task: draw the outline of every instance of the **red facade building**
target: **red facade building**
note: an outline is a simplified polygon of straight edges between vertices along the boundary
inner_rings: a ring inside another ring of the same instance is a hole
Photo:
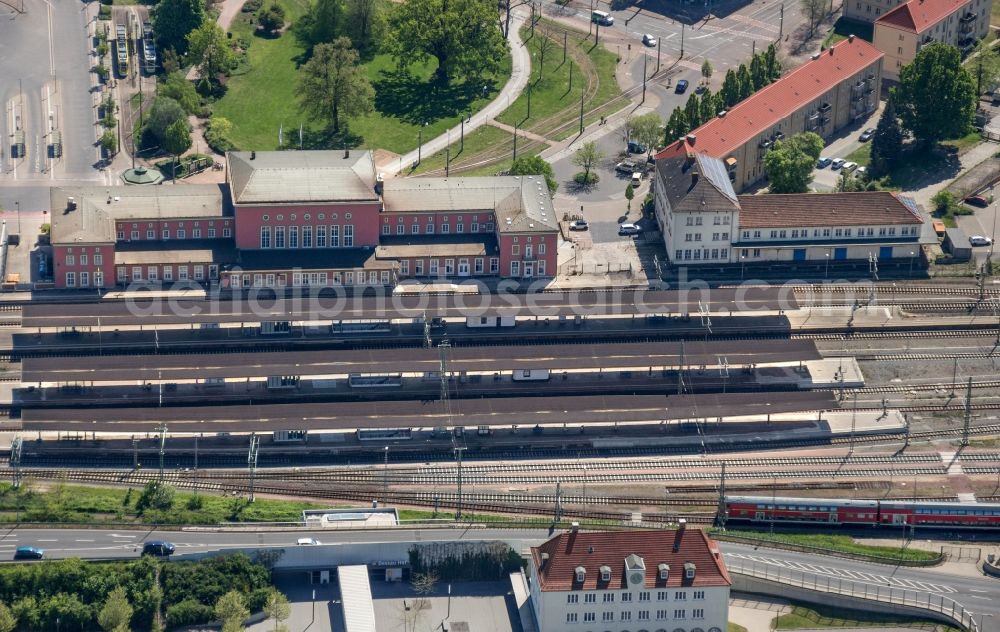
[[[135,282],[217,282],[223,287],[393,286],[399,278],[493,277],[523,279],[553,276],[557,268],[558,226],[543,177],[403,178],[383,182],[376,176],[370,151],[231,152],[225,185],[191,185],[52,188],[51,198],[54,281],[59,288],[107,287]]]

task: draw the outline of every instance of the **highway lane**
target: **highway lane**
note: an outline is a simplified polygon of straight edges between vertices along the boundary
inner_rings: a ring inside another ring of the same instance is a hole
[[[240,531],[92,529],[11,529],[0,532],[0,560],[10,560],[16,546],[32,545],[45,549],[46,558],[125,559],[138,557],[142,542],[149,540],[166,540],[175,543],[179,555],[229,548],[251,548],[277,546],[295,546],[296,538],[313,537],[325,543],[416,542],[496,539],[508,541],[519,547],[539,544],[549,537],[546,529],[489,529],[488,528],[377,529],[357,531],[307,530],[279,531]],[[754,547],[749,545],[721,542],[721,548],[729,564],[755,564],[804,572],[824,580],[828,577],[873,586],[890,587],[952,598],[971,611],[1000,617],[1000,582],[980,575],[956,573],[944,568],[914,568],[883,565],[798,552]]]

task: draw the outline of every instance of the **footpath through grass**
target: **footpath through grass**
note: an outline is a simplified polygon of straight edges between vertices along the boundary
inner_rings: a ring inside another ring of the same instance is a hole
[[[572,31],[567,34],[565,61],[563,54],[563,30],[545,20],[539,20],[533,36],[529,25],[521,28],[520,34],[531,54],[531,108],[529,117],[527,89],[495,119],[500,122],[557,141],[578,134],[581,95],[584,100],[584,112],[589,112],[615,99],[621,92],[615,77],[616,55],[601,46],[594,46],[585,33]],[[473,132],[466,134],[464,151],[459,151],[460,144],[457,140],[450,145],[452,172],[467,175],[491,175],[508,167],[513,153],[513,134],[487,125]],[[421,164],[411,173],[443,175],[446,153],[442,151],[424,158]],[[520,136],[518,140],[518,156],[536,155],[549,145]],[[625,101],[618,99],[609,106],[584,117],[587,125],[625,105]],[[542,65],[542,47],[547,48]],[[649,72],[653,72],[656,64],[651,64]]]
[[[932,621],[901,616],[815,605],[807,606],[796,605],[791,612],[777,616],[774,621],[774,630],[791,630],[829,628],[851,628],[896,627],[942,632],[957,632],[957,628]]]
[[[347,121],[350,144],[402,153],[416,148],[421,128],[425,141],[458,124],[462,116],[480,109],[494,97],[510,75],[510,57],[496,75],[477,81],[454,81],[448,87],[429,81],[436,68],[436,61],[414,64],[403,70],[397,68],[394,60],[387,54],[378,54],[365,62],[366,73],[375,91],[374,110],[371,114]],[[334,141],[327,136],[321,126],[308,120],[300,109],[296,91],[300,66],[306,61],[304,48],[299,44],[290,26],[275,38],[257,36],[246,14],[240,14],[230,30],[251,41],[246,67],[229,79],[226,93],[212,108],[214,114],[228,119],[234,124],[230,139],[241,149],[277,150],[279,128],[283,129],[283,146],[298,147],[300,125],[303,130],[303,148],[328,148]],[[308,4],[308,0],[277,0],[285,8],[292,25],[304,13]]]
[[[777,545],[785,544],[820,548],[843,553],[879,557],[895,560],[930,562],[940,559],[939,553],[915,548],[863,544],[856,541],[849,535],[821,533],[775,533],[737,530],[733,530],[725,532],[737,537],[753,538]],[[714,533],[724,539],[720,532]]]

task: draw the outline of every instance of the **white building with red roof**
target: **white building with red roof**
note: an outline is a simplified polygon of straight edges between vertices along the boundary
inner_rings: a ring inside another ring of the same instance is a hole
[[[539,632],[723,632],[727,628],[729,591],[732,582],[717,544],[700,529],[599,532],[573,530],[557,535],[540,546],[532,548],[529,563],[529,586],[533,610]]]
[[[922,47],[935,41],[958,47],[965,55],[974,48],[977,41],[985,36],[989,30],[992,0],[909,0],[875,20],[873,41],[876,47],[886,55],[881,71],[884,78],[898,81],[900,70],[912,61]]]
[[[800,132],[811,131],[826,139],[844,127],[868,115],[876,109],[881,86],[883,53],[864,40],[853,36],[831,47],[698,128],[685,137],[669,145],[656,155],[656,159],[699,153],[722,160],[735,190],[739,192],[766,177],[763,162],[764,154],[776,141]]]

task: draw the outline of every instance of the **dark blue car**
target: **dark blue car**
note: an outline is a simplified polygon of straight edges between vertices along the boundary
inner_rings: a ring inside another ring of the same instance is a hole
[[[174,544],[164,541],[148,541],[144,543],[142,554],[143,556],[148,555],[160,557],[166,557],[172,555],[176,548]]]
[[[687,90],[689,83],[687,79],[682,79],[677,82],[675,89],[675,94],[683,94]]]
[[[44,550],[30,546],[23,546],[15,548],[14,557],[15,560],[38,560],[43,559],[44,554]]]

